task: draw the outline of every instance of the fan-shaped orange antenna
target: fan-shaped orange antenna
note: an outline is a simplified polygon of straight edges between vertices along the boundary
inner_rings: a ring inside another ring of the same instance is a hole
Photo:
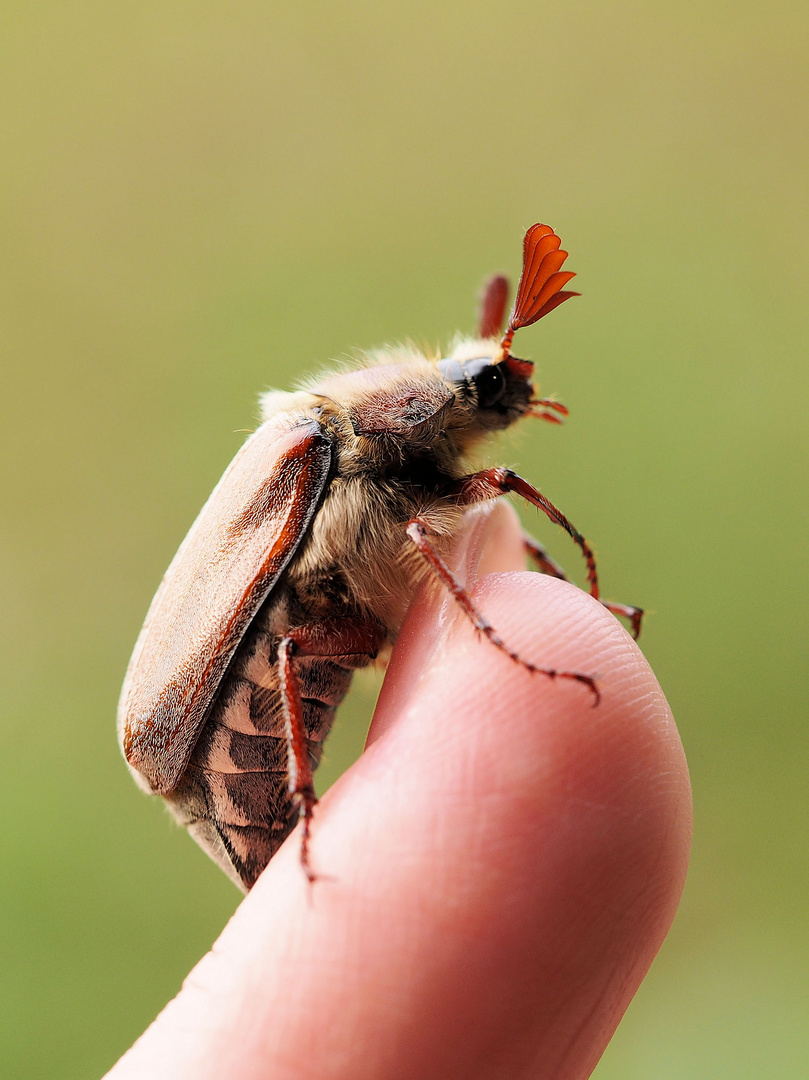
[[[479,316],[479,337],[484,339],[497,337],[502,331],[505,317],[509,286],[507,277],[500,275],[495,275],[487,282],[481,297]]]
[[[510,360],[509,350],[516,330],[534,323],[566,300],[580,294],[563,288],[576,275],[572,272],[560,270],[569,253],[560,249],[561,241],[550,226],[538,223],[530,227],[525,235],[523,249],[523,268],[508,326],[499,348],[500,356],[496,363]]]

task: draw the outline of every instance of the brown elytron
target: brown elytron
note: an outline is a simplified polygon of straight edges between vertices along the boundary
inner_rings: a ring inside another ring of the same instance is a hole
[[[179,549],[150,608],[126,675],[119,708],[119,732],[125,756],[142,788],[163,795],[173,812],[236,882],[248,890],[302,815],[301,861],[310,878],[309,835],[315,799],[312,774],[354,670],[368,664],[395,639],[416,588],[430,574],[446,586],[481,633],[513,661],[544,677],[582,684],[596,704],[600,693],[591,674],[530,663],[511,650],[473,605],[445,562],[470,507],[511,491],[530,502],[569,533],[585,557],[590,595],[600,599],[595,559],[585,539],[544,495],[510,470],[496,467],[470,473],[467,455],[489,435],[528,415],[559,423],[565,406],[534,394],[531,363],[511,355],[513,335],[575,294],[563,288],[574,274],[560,270],[567,256],[550,226],[536,224],[526,233],[520,284],[504,336],[498,344],[507,304],[507,283],[501,276],[491,280],[482,300],[479,337],[461,341],[447,359],[431,358],[409,349],[392,349],[353,370],[327,375],[292,393],[271,392],[262,398],[263,423],[236,456]],[[526,549],[543,572],[565,576],[535,541],[526,539]],[[629,619],[635,637],[640,632],[641,609],[608,603],[608,609]]]

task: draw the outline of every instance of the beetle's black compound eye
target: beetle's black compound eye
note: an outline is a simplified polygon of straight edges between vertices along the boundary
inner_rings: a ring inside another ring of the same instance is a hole
[[[504,393],[506,382],[502,366],[493,364],[490,357],[482,357],[465,362],[442,360],[438,365],[442,372],[455,383],[458,388],[468,392],[474,387],[478,406],[485,409],[490,408],[498,402]]]
[[[505,378],[501,367],[487,362],[481,368],[477,374],[470,372],[477,392],[478,403],[481,408],[488,408],[494,405],[501,397],[505,388]]]

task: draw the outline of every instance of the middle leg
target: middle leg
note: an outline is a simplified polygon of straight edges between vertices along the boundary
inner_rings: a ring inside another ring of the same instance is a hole
[[[558,563],[550,557],[544,547],[535,540],[529,534],[523,533],[523,542],[526,552],[535,563],[541,572],[561,580],[569,581],[567,575]],[[614,615],[625,617],[629,622],[632,636],[636,641],[640,632],[644,610],[634,606],[608,601],[599,598],[599,602]]]

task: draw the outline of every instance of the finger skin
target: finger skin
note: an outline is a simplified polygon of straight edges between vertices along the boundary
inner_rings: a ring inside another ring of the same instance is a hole
[[[299,865],[297,831],[276,856],[210,952],[190,974],[180,994],[111,1073],[111,1077],[257,1077],[380,1078],[582,1078],[589,1075],[664,938],[676,910],[686,870],[691,822],[688,776],[680,742],[665,700],[641,653],[613,617],[576,587],[534,573],[491,573],[471,587],[472,597],[511,648],[538,664],[599,674],[600,706],[585,687],[530,674],[480,639],[438,591],[428,590],[409,614],[387,676],[365,754],[321,800],[313,827],[311,856],[315,870],[330,877],[309,888]],[[480,534],[500,534],[500,561],[512,566],[520,556],[517,537],[507,519],[498,514],[471,531],[469,565],[479,557]]]

